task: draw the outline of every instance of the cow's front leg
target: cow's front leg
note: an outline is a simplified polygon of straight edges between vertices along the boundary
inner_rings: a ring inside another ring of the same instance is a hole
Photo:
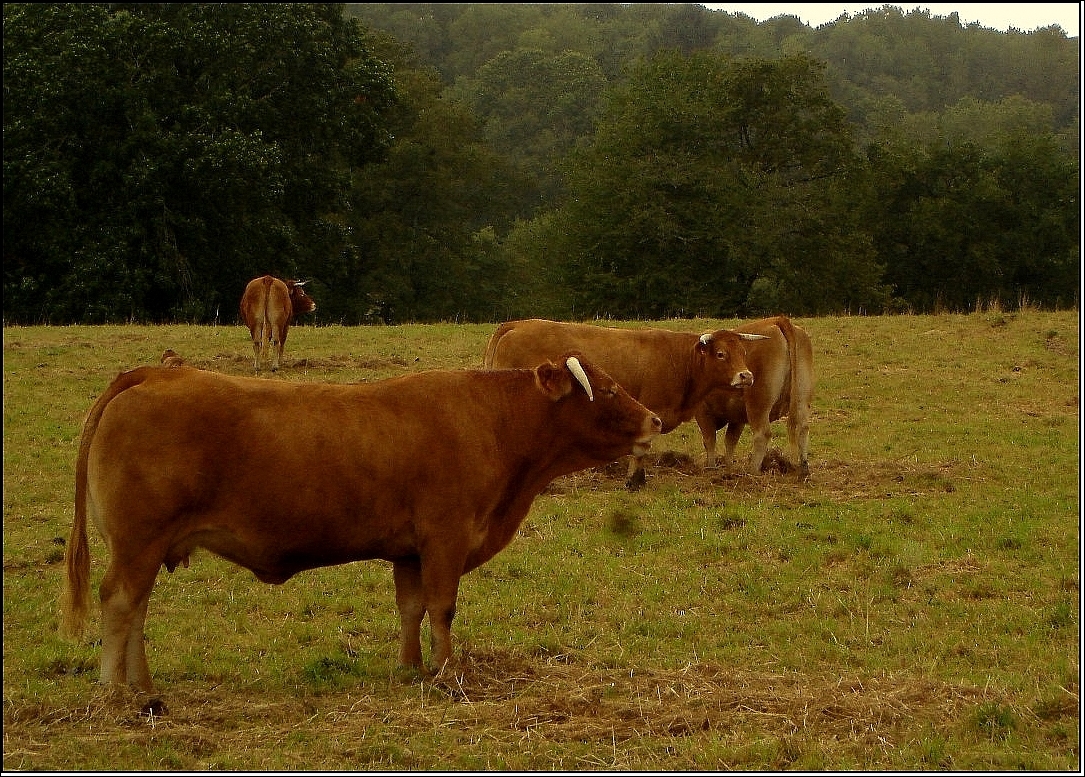
[[[396,592],[396,601],[401,623],[399,661],[401,665],[413,667],[420,671],[424,670],[420,636],[421,623],[426,611],[425,599],[423,590],[420,560],[416,558],[408,561],[398,561],[394,563],[393,574]]]
[[[646,475],[642,457],[634,456],[630,456],[627,478],[625,485],[628,491],[637,491],[646,483]]]
[[[716,428],[713,420],[703,418],[699,416],[695,419],[701,435],[705,456],[704,469],[713,469],[716,465]]]
[[[436,548],[427,553],[423,553],[421,574],[425,598],[425,608],[428,613],[431,642],[430,664],[435,671],[439,671],[452,656],[451,627],[455,616],[459,582],[465,566],[466,553],[456,547],[449,546],[446,539]]]
[[[749,474],[761,474],[764,460],[767,454],[771,433],[769,420],[767,416],[762,419],[750,419],[750,424],[752,435],[752,450],[749,462]]]

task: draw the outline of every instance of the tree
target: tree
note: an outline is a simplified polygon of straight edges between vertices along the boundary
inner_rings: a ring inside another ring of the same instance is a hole
[[[414,62],[410,52],[386,37],[374,36],[374,44],[384,60],[393,63],[400,104],[390,116],[390,129],[395,137],[384,160],[361,169],[355,174],[351,197],[354,207],[346,222],[352,232],[353,254],[334,281],[343,291],[342,304],[328,312],[345,323],[441,320],[489,320],[500,301],[508,295],[508,268],[497,253],[497,234],[510,227],[518,192],[529,189],[529,181],[522,179],[485,143],[478,119],[464,103],[442,97],[442,86],[437,73]]]
[[[515,165],[529,186],[521,195],[519,208],[521,216],[528,217],[538,208],[555,204],[561,192],[561,177],[554,163],[570,151],[578,138],[590,134],[606,81],[599,67],[591,58],[573,51],[549,54],[541,50],[520,48],[500,54],[480,68],[475,79],[460,79],[452,93],[471,106],[484,123],[485,137],[491,147]]]
[[[942,309],[965,311],[990,303],[1012,308],[1023,302],[1059,307],[1077,304],[1080,275],[1080,206],[1077,163],[1061,147],[1060,139],[1050,131],[1050,108],[1016,98],[990,104],[966,98],[942,115],[926,136],[889,128],[868,150],[874,190],[867,199],[867,219],[879,254],[887,263],[886,278],[903,305],[924,312]]]
[[[367,55],[354,22],[343,19],[341,6],[330,4],[8,4],[4,5],[4,287],[6,320],[50,322],[234,318],[245,281],[261,272],[316,274],[346,240],[336,216],[344,208],[350,169],[380,157],[389,139],[382,117],[396,97],[385,65]]]
[[[685,57],[669,52],[648,62],[613,93],[591,144],[573,156],[569,177],[570,198],[558,221],[571,237],[565,269],[568,287],[578,290],[576,303],[583,314],[656,318],[695,315],[728,317],[770,309],[794,314],[828,312],[846,305],[877,307],[884,298],[871,248],[856,224],[857,212],[845,192],[863,178],[840,107],[827,98],[822,65],[802,55],[774,60],[733,60],[709,52]]]

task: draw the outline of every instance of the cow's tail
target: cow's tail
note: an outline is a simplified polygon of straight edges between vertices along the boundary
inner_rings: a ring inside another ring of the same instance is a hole
[[[497,328],[488,341],[484,356],[483,366],[487,369],[493,368],[493,364],[498,344],[502,337],[514,328],[516,322],[505,322]]]
[[[798,443],[800,436],[809,425],[809,401],[813,388],[813,356],[808,337],[798,334],[790,319],[785,316],[777,316],[776,324],[783,334],[787,343],[790,363],[789,400],[787,420],[789,437],[795,444],[797,454],[804,454]],[[805,461],[797,462],[804,470],[806,466]]]
[[[87,532],[88,462],[90,449],[103,412],[110,401],[123,391],[144,381],[147,373],[143,368],[121,373],[92,407],[84,423],[77,454],[76,471],[74,522],[67,545],[65,556],[66,576],[60,599],[60,632],[69,638],[80,639],[83,634],[89,610],[89,576],[90,558]]]
[[[272,324],[270,316],[271,290],[274,280],[270,276],[264,279],[263,288],[263,309],[261,313],[261,328],[260,347],[262,352],[267,342],[273,339],[273,335]]]

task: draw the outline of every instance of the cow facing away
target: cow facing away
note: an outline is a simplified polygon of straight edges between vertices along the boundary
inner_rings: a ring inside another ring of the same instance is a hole
[[[266,354],[269,342],[271,344],[272,370],[278,370],[284,349],[289,327],[296,316],[316,310],[316,303],[302,288],[305,282],[292,280],[285,281],[266,275],[248,282],[240,304],[241,317],[250,332],[254,353],[254,370],[258,371],[262,354]]]
[[[664,434],[693,418],[695,412],[712,390],[725,387],[739,389],[750,386],[755,378],[745,363],[745,341],[763,339],[764,335],[722,329],[700,335],[655,328],[627,329],[535,319],[506,322],[499,326],[488,341],[483,364],[488,368],[523,368],[571,350],[581,352],[587,360],[600,366],[635,398],[662,418]],[[642,454],[630,458],[626,485],[631,491],[639,488],[646,480]]]
[[[144,620],[159,567],[172,571],[199,546],[252,571],[264,583],[281,584],[302,570],[368,559],[391,561],[401,626],[399,661],[424,670],[419,629],[428,612],[433,666],[440,668],[452,653],[450,632],[461,576],[489,560],[510,542],[537,495],[556,477],[646,451],[663,424],[597,367],[571,356],[558,363],[542,362],[533,369],[428,371],[366,384],[325,385],[223,375],[188,367],[142,367],[120,374],[94,404],[83,427],[76,466],[75,518],[66,554],[67,581],[62,598],[63,631],[77,637],[83,630],[89,608],[88,515],[103,537],[111,558],[100,587],[102,631],[101,680],[153,690],[144,647]]]
[[[749,424],[754,438],[746,470],[754,475],[761,472],[771,435],[770,423],[786,416],[791,454],[790,464],[798,469],[801,478],[809,477],[808,448],[810,414],[815,382],[811,341],[807,333],[783,315],[742,324],[736,331],[765,335],[765,339],[748,344],[745,360],[754,377],[753,385],[740,390],[717,390],[710,394],[695,416],[702,438],[708,467],[715,466],[716,431],[726,427],[724,465],[729,470],[734,464],[734,452],[745,425]]]

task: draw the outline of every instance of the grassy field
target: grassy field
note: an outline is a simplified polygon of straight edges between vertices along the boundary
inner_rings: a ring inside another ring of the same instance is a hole
[[[371,561],[308,572],[276,587],[204,552],[171,575],[162,570],[151,601],[146,638],[160,703],[96,683],[100,651],[96,610],[87,644],[66,643],[55,634],[64,547],[72,522],[75,449],[84,413],[119,370],[154,361],[169,347],[200,368],[250,374],[251,350],[244,327],[8,327],[4,329],[4,770],[974,770],[1077,770],[1081,767],[1079,314],[1028,312],[798,319],[812,336],[818,380],[811,433],[809,482],[773,470],[757,478],[703,470],[695,424],[687,424],[657,442],[644,490],[624,491],[624,462],[559,479],[539,498],[510,547],[463,580],[453,634],[454,660],[440,676],[425,678],[396,668],[398,624],[389,564]],[[491,325],[410,325],[378,328],[295,327],[277,380],[363,382],[429,368],[478,366]],[[92,578],[95,589],[108,563],[104,546],[92,529]],[[707,331],[721,321],[681,321],[659,325]],[[785,424],[777,422],[773,443],[784,449]]]

